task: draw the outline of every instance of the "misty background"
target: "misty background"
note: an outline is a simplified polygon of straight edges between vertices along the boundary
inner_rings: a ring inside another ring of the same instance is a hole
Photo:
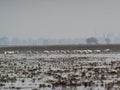
[[[97,39],[99,43],[107,43],[105,39],[107,38],[111,39],[109,43],[120,43],[120,10],[119,12],[120,6],[120,1],[118,0],[0,0],[0,45],[33,45],[64,44],[82,44],[87,43],[86,39],[93,37]]]

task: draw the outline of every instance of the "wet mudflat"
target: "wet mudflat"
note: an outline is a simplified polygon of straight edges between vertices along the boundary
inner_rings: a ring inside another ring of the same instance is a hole
[[[51,51],[45,50],[41,52],[37,51],[28,51],[24,52],[12,51],[5,51],[4,53],[0,54],[0,89],[3,90],[119,90],[120,88],[120,53],[111,52],[110,49],[106,49],[102,51],[100,50],[70,50],[72,51],[66,50],[57,50]]]

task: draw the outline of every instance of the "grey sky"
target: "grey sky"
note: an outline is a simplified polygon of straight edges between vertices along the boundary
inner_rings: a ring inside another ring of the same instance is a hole
[[[76,38],[92,36],[96,34],[96,36],[100,36],[104,33],[113,32],[120,33],[120,0],[0,0],[0,36],[16,37],[23,38]]]

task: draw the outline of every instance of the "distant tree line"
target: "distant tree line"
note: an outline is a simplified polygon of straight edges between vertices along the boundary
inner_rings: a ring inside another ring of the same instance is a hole
[[[94,37],[90,37],[86,39],[86,43],[89,44],[98,44],[99,42],[100,41],[96,38]],[[105,40],[106,44],[110,44],[111,41],[110,38],[105,38]]]
[[[7,37],[1,37],[0,40],[0,45],[8,45],[9,43],[9,41]]]
[[[0,37],[0,45],[47,45],[62,44],[86,44],[84,43],[89,44],[100,44],[101,42],[100,41],[101,39],[95,37],[91,37],[84,39],[86,38],[80,39],[32,39],[22,40],[18,38],[13,38],[12,40],[7,37]],[[106,38],[102,38],[104,39],[104,43],[109,44],[111,43],[111,39],[107,37]]]

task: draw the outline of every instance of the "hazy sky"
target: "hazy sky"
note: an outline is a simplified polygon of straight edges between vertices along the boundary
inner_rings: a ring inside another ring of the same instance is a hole
[[[16,37],[23,38],[75,38],[86,37],[96,35],[96,36],[100,36],[109,32],[113,32],[120,33],[120,0],[0,0],[0,36]]]

